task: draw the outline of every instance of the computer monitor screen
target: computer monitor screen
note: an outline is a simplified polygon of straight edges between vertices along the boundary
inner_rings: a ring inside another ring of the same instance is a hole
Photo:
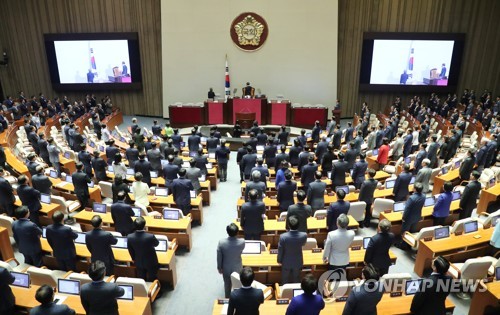
[[[256,148],[257,151],[264,151],[264,146],[260,145],[257,145]]]
[[[456,161],[454,164],[454,168],[456,169],[460,168],[461,162],[460,161]]]
[[[393,204],[395,205],[394,206],[393,211],[396,212],[400,212],[404,210],[405,206],[405,202],[397,202]]]
[[[75,295],[79,295],[80,293],[80,281],[76,280],[62,279],[58,279],[58,291],[59,293]]]
[[[164,197],[168,196],[168,188],[164,188],[156,187],[155,190],[155,195],[158,196],[166,196]]]
[[[377,156],[378,154],[378,149],[374,149],[373,152],[372,150],[373,156]]]
[[[113,166],[112,165],[108,165],[107,170],[109,172],[113,173],[114,171]]]
[[[99,147],[99,151],[102,152],[106,151],[105,150],[105,147],[101,145]]]
[[[206,143],[207,139],[206,137],[200,137],[200,142],[205,143]]]
[[[476,221],[472,221],[464,224],[464,233],[470,233],[478,231],[478,222]]]
[[[46,238],[46,234],[47,230],[46,227],[43,227],[42,230],[42,237],[45,238]]]
[[[405,292],[406,295],[413,295],[417,293],[418,292],[422,282],[422,279],[418,279],[414,280],[408,280],[406,281]]]
[[[90,147],[95,148],[95,143],[92,141],[89,142]]]
[[[327,176],[330,180],[331,176],[331,171],[328,171],[327,174]]]
[[[448,173],[448,169],[445,167],[444,166],[441,170],[442,175],[443,174],[447,174]]]
[[[134,217],[138,217],[141,216],[141,209],[137,207],[132,207],[132,209],[134,212]]]
[[[410,185],[414,184],[416,180],[416,176],[412,176],[411,180],[410,181]]]
[[[163,218],[167,220],[179,220],[179,211],[176,209],[164,209],[163,212]]]
[[[210,162],[206,164],[206,168],[208,169],[212,169],[213,167],[213,163]]]
[[[93,180],[91,180],[91,182],[87,184],[89,188],[93,188],[95,184]]]
[[[209,152],[208,154],[208,158],[213,159],[215,159],[216,153],[214,152]],[[208,169],[208,166],[207,167]]]
[[[158,172],[156,171],[150,171],[150,174],[151,178],[158,178]]]
[[[126,143],[127,142],[125,138],[124,137],[120,137],[120,141]]]
[[[190,193],[190,197],[191,199],[195,199],[196,197],[196,192],[191,190]]]
[[[50,170],[49,175],[51,178],[58,178],[58,175],[56,171],[54,170]]]
[[[395,180],[386,180],[385,185],[386,189],[390,189],[393,188],[395,184]]]
[[[295,297],[304,293],[305,292],[301,289],[293,289],[293,297]],[[315,291],[314,290],[313,295],[317,295],[317,291]]]
[[[98,203],[94,203],[93,206],[93,212],[102,213],[106,213],[106,205],[104,204]]]
[[[181,148],[185,147],[186,143],[182,141],[180,142],[180,146]]]
[[[66,182],[71,183],[72,183],[72,176],[70,175],[66,175],[65,180]]]
[[[371,239],[371,237],[367,237],[363,238],[363,248],[365,249],[367,248],[369,243]]]
[[[434,229],[434,236],[435,240],[436,240],[449,237],[449,228],[447,227],[442,227]]]
[[[427,197],[425,200],[424,205],[425,207],[432,206],[435,204],[435,200],[433,196],[429,196],[431,197]]]
[[[112,245],[112,247],[126,249],[127,247],[127,238],[125,237],[116,237],[117,241],[118,242],[114,245]]]
[[[305,134],[306,138],[310,138],[312,135],[312,133],[307,133]]]
[[[461,199],[461,195],[460,191],[456,191],[452,192],[453,199],[452,197],[452,199],[453,201]]]
[[[490,186],[494,186],[496,182],[496,181],[495,177],[494,177],[490,179],[489,184]]]
[[[495,277],[496,281],[500,281],[500,267],[496,267],[495,270]]]
[[[51,202],[51,196],[47,194],[43,194],[42,192],[40,199],[41,202],[46,204],[50,204]]]
[[[405,164],[410,164],[411,162],[411,158],[410,157],[406,157],[404,160]]]
[[[191,152],[189,152],[189,156],[192,157],[196,157],[197,153],[198,152],[193,151]]]
[[[261,252],[261,244],[260,242],[252,241],[245,241],[245,246],[243,251],[242,254],[260,254]]]
[[[120,298],[119,296],[118,299],[129,300],[133,300],[134,296],[133,290],[133,286],[131,285],[117,285],[121,288],[124,289],[124,296],[123,294]]]
[[[182,163],[182,167],[185,168],[189,168],[190,166],[190,165],[189,161],[185,161]]]
[[[29,288],[30,284],[30,279],[29,274],[25,273],[14,272],[10,272],[11,274],[15,279],[12,285],[20,287]]]
[[[338,192],[340,190],[344,190],[345,194],[347,195],[349,192],[349,187],[347,186],[339,186],[337,187],[336,188],[336,192]]]
[[[129,176],[134,176],[135,174],[134,169],[132,168],[127,168],[126,175]]]
[[[202,182],[206,181],[206,175],[204,174],[203,173],[199,179],[200,182]]]
[[[78,235],[77,237],[74,241],[75,243],[80,244],[84,244],[86,243],[85,238],[85,233],[78,232],[77,235]]]
[[[64,156],[66,159],[70,159],[70,157],[71,157],[69,152],[65,152],[64,155]]]
[[[165,240],[159,240],[159,245],[155,247],[155,250],[158,251],[163,252],[167,251],[167,241]]]

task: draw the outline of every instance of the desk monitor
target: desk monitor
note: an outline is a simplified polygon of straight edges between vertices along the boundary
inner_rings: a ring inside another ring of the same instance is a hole
[[[85,236],[86,234],[82,232],[77,232],[77,237],[74,241],[75,243],[80,244],[86,244]]]
[[[478,231],[478,222],[476,221],[472,221],[470,222],[464,223],[464,232],[465,234],[474,232]]]
[[[121,288],[124,289],[124,294],[120,297],[118,297],[118,299],[129,300],[133,300],[134,296],[133,287],[132,285],[117,285]]]
[[[212,169],[213,167],[213,163],[212,162],[208,162],[206,165],[207,170],[208,169]]]
[[[500,281],[500,267],[496,267],[495,270],[495,277],[496,281]]]
[[[42,203],[49,204],[51,203],[51,195],[41,193],[41,198],[40,200]]]
[[[299,296],[300,295],[304,293],[305,292],[301,289],[293,289],[293,297]],[[315,291],[314,290],[313,295],[317,295],[317,291]]]
[[[42,229],[42,238],[46,238],[47,229],[48,228],[44,227]]]
[[[29,288],[30,286],[30,278],[29,274],[26,273],[14,272],[12,270],[11,274],[15,279],[12,285],[15,286],[26,288]]]
[[[189,152],[189,156],[193,158],[197,156],[197,152],[195,151],[191,151],[193,152]]]
[[[256,148],[257,151],[264,151],[264,146],[260,145],[257,145]]]
[[[117,235],[116,240],[117,238],[117,243],[114,245],[111,246],[117,248],[127,249],[127,237],[118,237]]]
[[[207,137],[200,137],[200,142],[202,143],[206,143],[207,139]]]
[[[190,193],[190,197],[191,199],[195,199],[197,196],[195,191],[191,190]]]
[[[404,210],[405,208],[405,203],[403,200],[402,202],[398,202],[394,203],[393,213],[394,212],[400,212]]]
[[[91,180],[90,183],[87,184],[89,188],[94,188],[95,184],[93,180]]]
[[[93,212],[102,213],[106,213],[106,205],[104,204],[98,203],[94,203],[93,206]]]
[[[415,183],[416,179],[417,181],[417,176],[412,176],[410,180],[410,185],[416,184]]]
[[[313,133],[307,133],[305,134],[306,138],[311,138],[312,134]]]
[[[158,178],[158,172],[156,171],[150,171],[150,174],[151,178]]]
[[[331,179],[329,178],[331,178],[331,173],[333,172],[329,171],[327,173],[327,178]]]
[[[168,209],[168,208],[163,210],[163,218],[167,220],[179,220],[180,214],[179,215],[179,210],[175,209]]]
[[[200,182],[203,182],[207,180],[207,176],[208,175],[202,174],[201,173]]]
[[[490,179],[489,183],[490,187],[491,187],[495,186],[496,182],[496,178],[494,177]]]
[[[95,143],[92,141],[89,142],[90,147],[95,148]]]
[[[426,198],[424,203],[424,207],[433,206],[435,204],[435,200],[433,196],[431,196]]]
[[[369,243],[371,239],[371,237],[364,237],[363,240],[363,249],[367,249]]]
[[[449,237],[449,228],[447,227],[442,227],[434,229],[434,239],[437,240]]]
[[[155,195],[158,196],[164,196],[164,197],[168,196],[168,188],[158,187],[156,187],[155,190]]]
[[[340,190],[344,190],[344,191],[346,195],[349,194],[349,187],[347,186],[339,186],[337,187],[336,188],[336,192],[338,192]]]
[[[500,223],[500,215],[496,216],[491,219],[491,226],[494,227],[499,223]]]
[[[101,145],[99,147],[99,151],[102,152],[106,151],[105,150],[105,147]]]
[[[165,240],[161,239],[160,241],[159,239],[159,245],[155,247],[155,250],[161,252],[166,252],[167,250],[167,240]]]
[[[133,212],[134,210],[134,215],[132,216],[137,217],[141,216],[141,209],[137,207],[132,207]]]
[[[416,294],[419,290],[422,282],[422,279],[416,279],[414,280],[407,280],[405,284],[405,295],[412,295]]]
[[[374,149],[372,152],[373,156],[377,156],[378,154],[378,149]]]
[[[70,183],[74,182],[72,180],[72,176],[70,175],[66,175],[65,180],[66,182]]]
[[[461,164],[461,161],[455,161],[454,166],[455,169],[459,169]]]
[[[459,191],[453,191],[452,194],[453,198],[452,199],[453,201],[461,199],[461,192]]]
[[[182,166],[182,168],[189,168],[190,166],[190,165],[189,161],[183,161]]]
[[[448,168],[444,167],[441,169],[441,174],[443,174],[443,175],[448,173]]]
[[[71,157],[71,156],[69,152],[64,152],[64,156],[66,159],[70,159]]]
[[[112,165],[108,165],[107,170],[108,172],[113,173],[114,171],[114,169]]]
[[[124,143],[126,143],[127,142],[125,138],[124,137],[120,137],[120,141]]]
[[[395,181],[397,180],[386,180],[385,185],[386,189],[389,189],[394,187],[395,185]]]
[[[49,175],[51,178],[58,178],[58,175],[56,171],[54,170],[50,170]]]
[[[410,157],[406,157],[404,160],[405,164],[410,164],[411,162],[411,158]]]
[[[80,295],[80,282],[79,280],[59,279],[58,280],[58,286],[57,290],[59,293],[75,295]]]
[[[127,168],[126,175],[129,176],[134,176],[135,174],[134,169],[132,168]]]
[[[349,172],[350,176],[352,177],[354,169],[351,169]]]
[[[245,241],[245,246],[243,251],[242,254],[261,254],[261,242],[257,241]]]
[[[213,159],[215,159],[216,153],[214,152],[209,152],[208,154],[208,158]]]
[[[180,147],[182,148],[186,146],[186,143],[182,141],[180,143]]]

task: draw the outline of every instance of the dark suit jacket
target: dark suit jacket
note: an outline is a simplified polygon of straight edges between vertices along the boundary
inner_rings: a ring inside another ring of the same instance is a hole
[[[248,288],[241,288],[235,290],[231,292],[229,302],[227,315],[259,315],[259,308],[260,304],[264,303],[264,297],[262,289]]]
[[[246,176],[250,176],[252,168],[254,168],[256,163],[257,157],[257,155],[252,153],[248,154],[248,153],[243,156],[241,161],[240,164],[240,169],[244,174]]]
[[[241,220],[240,224],[243,229],[245,233],[254,233],[256,234],[261,233],[264,229],[264,224],[263,220],[262,215],[265,214],[266,209],[265,204],[261,201],[250,201],[244,203],[241,208]]]
[[[47,240],[51,247],[53,251],[54,255],[57,259],[71,259],[76,257],[76,251],[74,241],[78,235],[70,227],[59,224],[53,224],[48,226],[46,232]]]
[[[139,160],[139,152],[137,148],[127,148],[125,154],[126,157],[129,163],[129,167],[133,167],[134,163]]]
[[[391,260],[389,254],[389,249],[392,245],[395,237],[393,233],[378,233],[372,237],[365,252],[364,261],[372,264],[377,268],[383,269],[387,269],[391,264]]]
[[[374,191],[376,190],[378,182],[377,180],[370,178],[366,180],[365,180],[361,186],[358,198],[359,201],[363,201],[367,203],[367,204],[371,204],[373,203],[374,195]]]
[[[31,310],[29,314],[32,315],[74,315],[75,311],[64,304],[59,305],[54,303],[55,302],[52,302],[46,305],[42,305],[35,307]]]
[[[160,172],[162,168],[161,165],[161,159],[163,158],[162,154],[158,148],[154,149],[152,149],[147,152],[147,156],[148,160],[151,164],[151,168],[156,171]]]
[[[78,153],[78,158],[80,162],[84,165],[84,172],[91,177],[92,177],[92,157],[90,153],[88,151],[84,150]]]
[[[118,306],[116,298],[121,296],[124,294],[124,290],[114,283],[109,283],[102,281],[93,282],[82,285],[80,297],[82,305],[88,315],[118,315]]]
[[[294,166],[298,165],[299,161],[299,155],[302,150],[300,146],[295,146],[290,147],[289,152],[290,163],[293,167]]]
[[[178,171],[181,169],[176,165],[174,164],[166,164],[163,168],[163,175],[165,179],[168,183],[168,186],[166,187],[169,187],[172,181],[177,178]]]
[[[1,167],[5,167],[6,159],[6,157],[5,152],[3,147],[0,147],[0,165]]]
[[[351,148],[346,151],[344,159],[348,164],[348,168],[351,169],[353,168],[356,161],[356,158],[357,152],[355,149]]]
[[[155,247],[159,245],[159,241],[153,234],[147,233],[143,231],[137,231],[127,236],[127,244],[128,250],[133,260],[135,265],[139,268],[149,269],[153,269],[158,268],[158,260],[156,252]]]
[[[7,205],[10,205],[13,210],[13,205],[15,201],[15,199],[12,186],[11,185],[6,179],[2,178],[0,178],[0,203],[3,207],[7,207]],[[3,210],[6,211],[6,209]],[[10,212],[9,215],[11,215]]]
[[[326,141],[321,141],[317,144],[315,154],[319,162],[321,160],[323,156],[327,151],[328,142]]]
[[[399,174],[399,175],[396,179],[393,189],[394,200],[397,202],[406,200],[406,199],[409,194],[409,186],[411,181],[412,175],[411,173],[403,172]]]
[[[307,233],[294,230],[292,230],[280,235],[278,247],[278,251],[277,262],[281,264],[282,268],[291,269],[301,269],[303,266],[303,259],[302,246],[306,245],[307,237]]]
[[[40,192],[37,190],[27,185],[19,185],[17,189],[17,193],[23,205],[27,206],[29,208],[30,212],[36,213],[41,209],[40,198]]]
[[[134,213],[131,206],[127,204],[122,201],[118,201],[111,206],[111,214],[113,221],[115,225],[115,230],[123,235],[127,235],[134,231],[134,227],[132,217]]]
[[[421,213],[426,199],[425,194],[421,193],[413,193],[410,197],[405,204],[405,208],[403,214],[403,221],[407,222],[407,224],[412,224],[416,223],[421,220]]]
[[[260,200],[264,199],[262,198],[263,192],[264,194],[266,190],[266,186],[265,183],[261,181],[257,182],[249,181],[251,182],[247,182],[245,189],[245,201],[249,201],[249,192],[253,189],[257,190],[258,195],[258,199]]]
[[[33,161],[31,161],[27,163],[27,167],[30,174],[32,176],[36,174],[37,174],[37,173],[36,169],[39,164]]]
[[[86,245],[88,249],[91,254],[91,261],[95,262],[97,259],[110,264],[114,264],[114,256],[111,245],[115,245],[117,243],[117,239],[110,233],[101,229],[94,229],[91,231],[87,232],[85,237],[86,241]]]
[[[322,171],[326,172],[327,171],[331,171],[332,168],[332,164],[335,157],[334,153],[332,152],[327,151],[323,156],[321,161]]]
[[[201,142],[201,138],[197,135],[192,135],[188,137],[188,145],[189,151],[198,151],[200,142]]]
[[[277,200],[279,204],[279,207],[280,211],[287,211],[289,206],[293,204],[294,204],[294,192],[296,191],[297,187],[297,183],[293,181],[284,181],[279,184],[277,188]]]
[[[107,178],[106,171],[107,167],[107,163],[101,158],[100,157],[98,158],[93,158],[92,160],[92,164],[94,171],[95,176],[99,181],[108,179]]]
[[[42,234],[42,230],[34,223],[26,219],[22,218],[14,222],[12,226],[13,234],[15,240],[20,252],[27,255],[35,255],[42,252],[41,248],[40,239]]]
[[[330,179],[332,180],[332,185],[334,186],[338,186],[345,185],[346,183],[346,177],[345,173],[348,172],[349,168],[348,167],[348,163],[345,161],[340,161],[340,160],[333,163],[332,168],[331,175]]]
[[[303,166],[301,172],[301,181],[304,187],[305,192],[309,188],[309,184],[315,180],[315,173],[318,169],[318,165],[313,163],[309,163],[309,164]]]
[[[85,141],[84,137],[80,133],[76,133],[74,137],[74,139],[73,146],[76,152],[79,152],[81,149],[80,145]]]
[[[185,206],[189,205],[191,201],[190,196],[190,191],[194,189],[193,185],[191,181],[191,180],[184,178],[176,178],[172,183],[172,192],[175,203],[180,206]]]
[[[352,289],[345,304],[344,309],[342,315],[357,315],[361,314],[366,315],[376,315],[377,313],[376,307],[378,303],[382,298],[383,294],[383,290],[377,289],[369,290],[365,288],[365,284],[361,284],[360,286]],[[376,285],[380,285],[378,281]]]
[[[437,274],[432,274],[429,278],[432,284],[431,287],[426,287],[426,289],[416,293],[413,298],[410,310],[411,310],[412,314],[421,315],[440,315],[446,313],[445,305],[445,301],[449,293],[445,290],[441,289],[438,292],[437,288],[439,280],[444,281],[451,281],[451,278],[449,276]]]
[[[288,154],[286,153],[278,153],[276,157],[274,167],[276,168],[274,169],[279,169],[281,166],[281,162],[287,160],[285,161],[290,161],[290,158]]]
[[[15,306],[15,298],[9,285],[13,283],[15,279],[10,273],[7,269],[0,267],[0,295],[2,298],[2,303],[0,303],[0,313],[3,313],[3,311],[9,310]]]
[[[37,175],[32,176],[32,184],[33,188],[37,190],[41,193],[48,194],[50,195],[51,193],[52,182],[50,180],[46,175],[42,174],[35,174]]]
[[[465,180],[469,180],[474,167],[475,161],[475,157],[467,157],[461,164],[459,169],[459,173],[460,179]]]
[[[328,231],[332,231],[337,229],[337,218],[342,214],[347,214],[350,208],[350,202],[348,201],[344,201],[338,200],[337,202],[331,203],[328,210],[327,211],[327,218],[326,216]]]
[[[309,184],[309,188],[307,191],[307,203],[311,206],[313,210],[317,210],[325,208],[324,207],[324,194],[326,190],[326,183],[323,182],[319,180],[315,180]]]
[[[403,152],[404,157],[407,157],[410,153],[412,145],[413,137],[413,135],[412,134],[408,134],[404,137],[404,141]]]
[[[368,167],[368,163],[364,160],[357,161],[354,165],[352,173],[352,177],[356,188],[359,189],[364,181],[365,181],[365,174]]]
[[[134,172],[136,173],[140,171],[143,176],[143,182],[149,184],[147,185],[151,185],[151,177],[150,172],[152,169],[151,163],[148,161],[144,160],[140,160],[135,163],[134,168]]]
[[[84,172],[82,171],[78,171],[74,173],[73,172],[72,178],[76,196],[89,196],[89,189],[88,185],[91,181],[90,177]]]
[[[312,216],[313,212],[311,206],[303,203],[296,203],[298,204],[294,204],[289,207],[287,213],[287,217],[294,216],[298,217],[299,224],[298,231],[307,233],[307,219]],[[286,228],[289,229],[288,220],[286,222]]]
[[[107,160],[107,164],[110,165],[111,165],[114,160],[115,155],[120,152],[118,147],[113,146],[107,146],[105,150]]]
[[[461,197],[460,204],[460,208],[468,214],[466,217],[470,217],[472,210],[476,207],[477,203],[477,198],[481,189],[481,184],[477,181],[475,180],[470,182],[466,185]]]

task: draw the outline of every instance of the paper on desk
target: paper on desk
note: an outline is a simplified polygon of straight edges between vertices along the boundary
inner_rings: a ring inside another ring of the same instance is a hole
[[[56,187],[62,188],[68,183],[64,182],[61,182],[57,184]]]
[[[58,302],[55,304],[63,304],[63,303],[66,299],[67,297],[63,295],[57,295],[57,293],[54,297],[54,300]]]
[[[220,314],[223,315],[227,315],[228,309],[228,304],[224,304],[222,307]]]

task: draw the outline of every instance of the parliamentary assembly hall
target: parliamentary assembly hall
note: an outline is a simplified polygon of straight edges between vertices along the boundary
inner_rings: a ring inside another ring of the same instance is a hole
[[[0,0],[0,293],[0,315],[194,315],[446,315],[500,315],[500,34],[498,27],[500,0]]]

